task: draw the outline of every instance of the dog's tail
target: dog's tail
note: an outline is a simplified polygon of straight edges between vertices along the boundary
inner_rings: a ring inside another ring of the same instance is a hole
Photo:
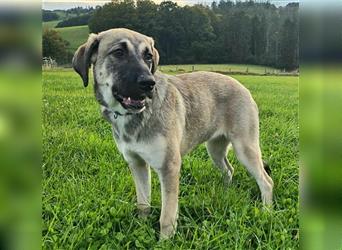
[[[268,175],[271,175],[271,169],[269,165],[266,161],[263,160],[263,162],[264,168]]]

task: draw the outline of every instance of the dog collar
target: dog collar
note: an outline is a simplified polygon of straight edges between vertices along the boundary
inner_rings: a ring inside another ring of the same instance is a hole
[[[120,116],[131,115],[135,114],[137,113],[132,113],[128,112],[124,114],[119,113],[121,112],[116,111],[112,111],[113,113],[114,120],[115,119],[117,119],[119,115]],[[140,110],[139,114],[140,113],[145,110],[146,107],[144,107]]]
[[[132,113],[128,113],[122,114],[117,111],[114,111],[113,115],[115,120],[116,118],[117,120],[118,116],[132,115]]]

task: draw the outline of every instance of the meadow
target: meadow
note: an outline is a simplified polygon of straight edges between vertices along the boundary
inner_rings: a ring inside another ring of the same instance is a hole
[[[233,181],[229,188],[225,188],[221,175],[212,164],[203,144],[183,159],[180,183],[179,214],[179,224],[177,233],[171,241],[158,242],[160,206],[160,187],[156,174],[152,174],[152,213],[147,219],[137,218],[135,191],[132,178],[127,165],[118,151],[112,138],[110,125],[102,118],[93,94],[92,85],[85,89],[78,75],[69,69],[43,71],[43,99],[42,103],[43,111],[43,179],[42,216],[43,234],[42,249],[299,249],[298,194],[298,76],[265,76],[233,75],[250,90],[259,107],[260,113],[260,136],[263,157],[269,163],[275,185],[274,192],[274,205],[272,210],[264,210],[261,203],[259,190],[254,180],[238,162],[231,151],[228,158],[235,168]]]
[[[85,26],[76,26],[59,28],[55,28],[56,31],[58,31],[63,39],[69,42],[69,44],[68,48],[72,53],[76,51],[79,46],[87,41],[89,33],[89,29],[87,25],[83,25]]]
[[[46,28],[51,29],[55,28],[55,26],[62,20],[55,20],[53,21],[43,22],[42,25],[43,29]]]
[[[87,39],[89,34],[89,29],[87,25],[79,26],[75,26],[59,28],[55,28],[55,27],[60,20],[57,21],[43,22],[43,28],[46,28],[53,29],[60,33],[61,37],[68,42],[69,42],[68,50],[71,52],[75,52],[80,45],[86,42]]]
[[[159,66],[159,69],[163,72],[169,74],[180,74],[185,72],[198,71],[212,71],[229,73],[236,74],[242,73],[247,74],[277,74],[281,72],[280,70],[272,67],[259,65],[237,64],[195,64],[197,65],[191,64],[185,65],[171,65]]]

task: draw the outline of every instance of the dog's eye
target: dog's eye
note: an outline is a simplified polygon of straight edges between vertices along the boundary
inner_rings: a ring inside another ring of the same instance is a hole
[[[153,55],[151,53],[147,53],[146,55],[145,53],[145,60],[148,61],[152,61]]]
[[[117,49],[113,51],[113,55],[118,58],[120,58],[124,56],[124,51],[121,49]]]

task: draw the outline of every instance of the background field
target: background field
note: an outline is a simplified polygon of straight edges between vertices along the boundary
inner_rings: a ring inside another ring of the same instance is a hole
[[[87,39],[89,34],[89,29],[87,25],[79,26],[75,26],[59,28],[55,28],[55,26],[62,20],[57,20],[55,21],[43,22],[42,24],[43,28],[47,28],[52,29],[58,31],[63,39],[69,42],[68,50],[73,53],[74,52],[75,52],[80,45],[86,42]]]
[[[276,74],[282,72],[278,69],[266,66],[253,65],[239,64],[189,64],[187,65],[171,65],[159,66],[159,68],[162,72],[170,74],[179,74],[183,72],[191,72],[192,70],[199,71],[216,71],[230,73],[234,73],[239,72],[249,74]]]
[[[62,38],[70,43],[70,44],[69,48],[71,52],[75,52],[79,46],[87,41],[89,33],[89,29],[88,26],[84,25],[86,26],[76,26],[60,28],[56,28],[57,31],[60,32]]]
[[[55,26],[62,20],[56,20],[54,21],[43,22],[42,24],[43,28],[47,28],[51,29],[56,27]]]
[[[110,125],[103,120],[93,94],[92,86],[84,88],[79,77],[71,70],[43,71],[43,249],[100,249],[145,248],[186,249],[297,249],[299,245],[298,202],[298,78],[286,76],[233,76],[250,89],[260,109],[261,127],[261,145],[264,158],[270,164],[275,185],[274,194],[274,211],[263,211],[259,192],[255,182],[238,162],[232,152],[228,156],[235,168],[232,185],[226,190],[223,185],[221,176],[213,166],[202,144],[184,159],[181,176],[179,225],[177,234],[172,241],[158,243],[158,223],[160,211],[160,198],[159,183],[154,173],[152,181],[152,215],[146,220],[137,217],[135,207],[135,191],[132,178],[125,162],[118,152],[111,135]]]

